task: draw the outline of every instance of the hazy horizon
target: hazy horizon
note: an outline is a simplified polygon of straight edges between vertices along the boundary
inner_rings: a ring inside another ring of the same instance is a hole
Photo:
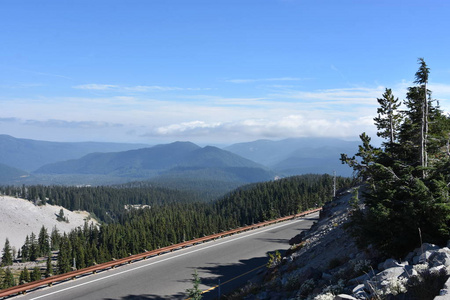
[[[449,43],[446,38],[450,3],[439,1],[338,1],[329,0],[317,2],[295,0],[195,1],[86,1],[41,3],[29,0],[10,0],[2,2],[2,45],[0,49],[0,133],[27,139],[67,142],[89,141],[158,144],[187,140],[202,145],[226,145],[263,139],[278,140],[294,137],[332,137],[356,141],[360,133],[366,132],[373,138],[377,138],[373,119],[376,115],[377,101],[386,88],[392,88],[396,97],[404,99],[406,88],[412,85],[418,67],[417,58],[423,57],[431,70],[429,87],[445,112],[450,111],[450,61],[447,57]]]

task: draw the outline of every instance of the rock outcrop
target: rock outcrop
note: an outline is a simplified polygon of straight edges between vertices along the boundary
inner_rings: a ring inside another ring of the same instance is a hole
[[[358,249],[354,240],[344,228],[347,223],[352,212],[351,202],[354,190],[350,190],[325,205],[319,220],[310,230],[306,231],[291,239],[291,247],[278,265],[272,267],[266,270],[262,276],[247,285],[239,292],[235,294],[236,298],[242,298],[250,300],[263,299],[302,299],[327,300],[350,299],[422,299],[450,299],[450,280],[446,283],[450,273],[450,247],[440,247],[426,243],[408,254],[405,258],[400,260],[383,257],[377,250],[370,246],[365,249]]]

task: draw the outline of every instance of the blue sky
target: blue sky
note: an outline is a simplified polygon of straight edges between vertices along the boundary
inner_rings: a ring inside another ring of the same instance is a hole
[[[373,122],[377,106],[376,98],[381,96],[386,87],[393,89],[396,97],[404,98],[406,88],[413,83],[418,57],[424,57],[431,70],[429,87],[445,111],[450,111],[450,17],[449,1],[319,0],[314,1],[292,0],[155,0],[125,1],[5,0],[0,2],[0,133],[22,138],[57,141],[107,141],[155,144],[183,140],[204,144],[227,144],[264,138],[275,140],[291,137],[335,137],[356,140],[363,131],[375,137]]]

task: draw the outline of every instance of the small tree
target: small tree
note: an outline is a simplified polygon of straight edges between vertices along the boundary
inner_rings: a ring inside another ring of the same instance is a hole
[[[200,278],[198,276],[197,270],[194,270],[194,273],[192,274],[193,278],[192,277],[193,288],[187,289],[186,291],[188,294],[190,299],[197,300],[202,299],[202,292],[199,288],[199,286],[201,282]]]
[[[61,221],[65,221],[64,210],[61,208],[59,213],[57,217],[57,220],[61,222]]]
[[[14,277],[9,267],[5,270],[4,275],[4,276],[2,284],[2,288],[5,289],[16,285]]]
[[[25,241],[25,242],[21,249],[21,261],[24,262],[28,261],[29,260],[30,252],[30,242],[29,237],[27,234]]]
[[[59,274],[63,274],[69,272],[71,269],[71,252],[72,248],[71,243],[69,239],[65,233],[64,234],[61,240],[60,250],[58,255],[57,262],[57,269]]]
[[[1,259],[1,266],[9,266],[13,264],[13,260],[12,251],[9,240],[7,237],[5,243],[3,250],[3,253]]]
[[[35,266],[31,274],[31,280],[34,281],[40,280],[42,275],[39,267]]]
[[[45,277],[49,277],[53,275],[52,257],[52,254],[49,250],[47,258],[46,265]]]
[[[29,272],[27,268],[25,267],[21,272],[19,278],[19,284],[23,284],[31,281],[30,273]]]
[[[43,226],[42,225],[38,238],[38,251],[40,256],[46,255],[50,250],[50,238],[47,229]]]
[[[51,244],[51,250],[59,250],[61,237],[56,226],[54,226],[52,231],[51,234],[50,238]]]

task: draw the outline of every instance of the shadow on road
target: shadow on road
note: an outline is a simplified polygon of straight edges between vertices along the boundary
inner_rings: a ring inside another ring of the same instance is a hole
[[[270,256],[268,251],[264,257],[257,257],[246,260],[240,260],[239,263],[231,264],[210,264],[206,267],[202,267],[197,269],[198,272],[203,274],[208,273],[214,276],[206,277],[202,275],[201,282],[202,284],[212,288],[212,290],[203,294],[205,300],[213,299],[217,299],[219,294],[219,289],[218,287],[220,279],[220,295],[230,294],[237,289],[253,278],[259,273],[266,270],[266,265]],[[287,250],[277,249],[282,254]],[[274,253],[276,251],[270,251],[270,253]],[[278,242],[275,239],[274,242]]]
[[[123,297],[117,298],[105,298],[102,300],[160,300],[179,299],[186,299],[186,294],[178,293],[180,294],[175,295],[165,296],[148,294],[136,295],[128,295]]]

